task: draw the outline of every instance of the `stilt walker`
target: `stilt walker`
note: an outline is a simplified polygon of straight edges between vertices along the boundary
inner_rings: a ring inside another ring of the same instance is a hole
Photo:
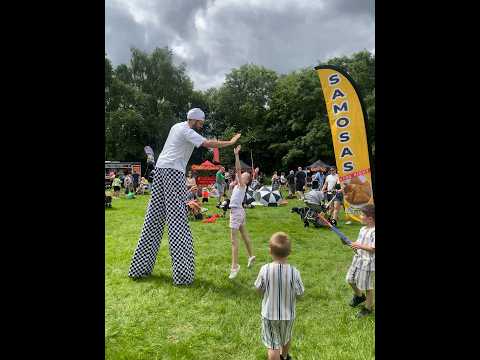
[[[234,145],[242,134],[237,134],[229,141],[208,140],[194,131],[202,129],[205,119],[205,113],[200,108],[193,108],[188,112],[186,121],[175,124],[171,129],[162,151],[157,160],[151,194],[140,238],[133,256],[128,275],[134,279],[149,276],[152,272],[155,264],[163,233],[165,222],[168,222],[169,251],[172,261],[172,276],[174,285],[187,285],[193,282],[195,275],[193,240],[187,217],[186,200],[186,181],[185,174],[186,166],[195,147],[219,148]]]

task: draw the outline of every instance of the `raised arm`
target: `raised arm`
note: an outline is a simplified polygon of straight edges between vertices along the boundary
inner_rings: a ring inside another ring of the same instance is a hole
[[[241,175],[241,167],[239,158],[239,154],[241,147],[241,145],[239,145],[234,149],[235,159],[235,166],[236,178],[238,182],[239,186],[245,186],[245,184],[243,182]]]
[[[238,134],[234,135],[231,140],[227,141],[217,140],[207,140],[202,143],[202,147],[203,146],[207,148],[221,148],[233,145],[237,142],[241,135],[239,132]]]

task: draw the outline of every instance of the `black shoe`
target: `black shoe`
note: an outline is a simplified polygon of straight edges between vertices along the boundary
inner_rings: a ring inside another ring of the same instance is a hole
[[[337,225],[337,221],[334,219],[333,219],[329,222],[335,227],[339,227]]]
[[[146,278],[149,276],[150,276],[150,274],[144,273],[144,274],[137,276],[131,276],[129,275],[130,278],[135,281]]]
[[[355,307],[364,302],[366,299],[365,295],[359,296],[354,295],[352,299],[349,304],[351,307]]]
[[[368,309],[364,307],[356,316],[358,318],[362,318],[367,316],[371,314],[372,314],[372,310],[368,310]]]
[[[287,356],[288,357],[282,357],[284,356],[280,355],[281,360],[292,360],[292,359],[288,353]]]

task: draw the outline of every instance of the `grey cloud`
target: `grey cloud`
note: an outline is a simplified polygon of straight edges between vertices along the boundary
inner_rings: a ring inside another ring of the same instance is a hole
[[[347,55],[365,48],[369,50],[375,48],[373,14],[374,0],[335,0],[328,2],[324,8],[312,7],[299,7],[294,2],[283,8],[249,8],[240,2],[219,8],[214,12],[209,11],[216,3],[205,1],[169,1],[156,2],[155,8],[147,9],[158,16],[158,25],[136,23],[128,12],[117,7],[107,5],[106,28],[112,29],[106,36],[107,52],[114,65],[127,62],[130,56],[129,49],[132,45],[146,51],[150,51],[157,47],[172,46],[180,41],[188,50],[189,56],[183,59],[179,53],[177,59],[186,63],[187,68],[197,89],[221,85],[225,74],[245,63],[254,63],[284,73],[304,67],[316,65],[318,60],[325,60],[333,56]],[[195,15],[199,12],[205,16],[206,29],[197,31],[194,24]]]
[[[194,37],[195,30],[194,21],[194,17],[198,10],[206,8],[208,0],[184,0],[180,1],[176,0],[168,0],[166,1],[158,1],[156,8],[157,14],[161,14],[163,21],[171,28],[176,30],[178,35],[183,38],[187,38]]]
[[[337,14],[345,14],[354,15],[365,14],[373,18],[375,6],[375,0],[336,0],[328,2],[327,11]]]

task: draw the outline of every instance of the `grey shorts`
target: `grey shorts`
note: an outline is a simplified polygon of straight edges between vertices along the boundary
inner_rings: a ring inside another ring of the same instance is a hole
[[[222,196],[224,194],[225,190],[225,186],[223,184],[215,183],[215,187],[219,194],[219,196]]]
[[[338,202],[342,204],[343,204],[344,198],[344,197],[343,193],[339,193],[341,192],[337,193],[336,197],[334,201],[334,202]],[[328,202],[332,200],[335,195],[334,193],[327,193],[327,200]]]
[[[262,341],[268,349],[280,349],[290,341],[291,337],[294,320],[270,320],[262,317]]]
[[[363,291],[368,290],[374,290],[374,276],[375,272],[372,271],[363,270],[355,265],[350,267],[347,273],[346,281],[351,284],[355,284],[358,289]]]

